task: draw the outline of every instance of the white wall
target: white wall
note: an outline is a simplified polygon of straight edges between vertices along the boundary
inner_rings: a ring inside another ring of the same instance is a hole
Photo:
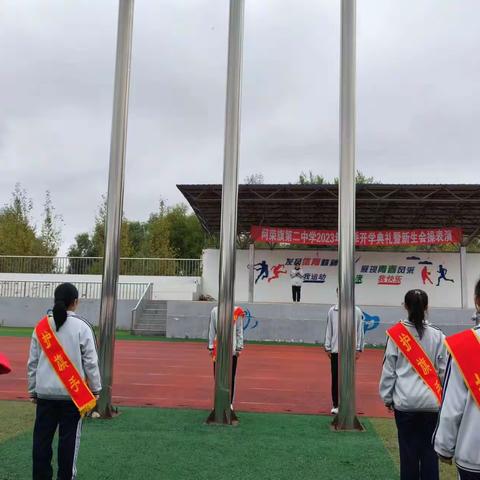
[[[153,299],[158,300],[196,300],[198,297],[198,292],[201,282],[201,277],[165,277],[143,276],[120,276],[119,282],[124,283],[153,283]],[[57,274],[28,274],[0,273],[0,281],[32,281],[55,282],[102,282],[102,275],[79,275]]]
[[[362,282],[356,286],[357,304],[368,305],[400,306],[407,290],[414,288],[422,288],[428,293],[431,307],[461,308],[460,259],[459,253],[389,252],[357,252],[356,273],[362,276]],[[337,259],[337,253],[333,251],[309,250],[256,250],[255,263],[264,261],[268,264],[270,282],[266,279],[259,279],[255,286],[255,302],[291,302],[291,287],[289,273],[293,266],[288,264],[291,260],[300,259],[311,263],[320,261],[320,265],[302,265],[305,274],[317,276],[317,283],[304,283],[302,290],[302,301],[306,303],[330,304],[335,302],[338,270],[336,266],[330,264]],[[218,264],[219,254],[218,250],[205,250],[203,258],[203,293],[218,298]],[[237,250],[236,301],[248,301],[248,250]],[[467,258],[468,276],[469,307],[473,308],[473,287],[480,274],[480,254],[469,254]],[[379,285],[380,273],[370,273],[370,267],[378,268],[382,265],[396,267],[394,276],[400,277],[400,285]],[[448,270],[446,277],[455,281],[450,283],[442,280],[437,287],[439,264]],[[287,272],[276,279],[272,278],[272,268],[276,265],[284,265]],[[423,283],[421,272],[424,267],[428,268],[433,285]],[[369,268],[368,273],[361,272],[367,265]],[[256,272],[256,279],[260,272]],[[324,280],[321,284],[319,279]]]

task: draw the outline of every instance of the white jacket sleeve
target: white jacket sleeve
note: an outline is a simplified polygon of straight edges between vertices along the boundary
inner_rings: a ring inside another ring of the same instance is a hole
[[[208,342],[208,349],[212,350],[214,347],[214,343],[216,336],[216,328],[217,312],[217,308],[213,308],[210,315],[209,329]]]
[[[331,345],[332,341],[332,325],[331,312],[331,308],[327,314],[327,321],[326,328],[324,345],[325,351],[330,352],[332,347]]]
[[[457,442],[457,438],[459,430],[469,393],[468,389],[458,368],[454,361],[449,358],[448,363],[444,386],[443,400],[436,432],[434,436],[434,447],[436,452],[442,456],[448,458],[453,458]]]
[[[385,351],[383,366],[379,388],[380,395],[385,405],[391,405],[393,402],[393,394],[397,377],[396,370],[396,366],[398,355],[398,350],[394,343],[387,337],[387,343]]]
[[[438,374],[441,382],[443,383],[445,377],[445,373],[448,359],[448,354],[447,349],[445,343],[445,335],[442,334],[442,340],[440,344],[436,353],[435,363]]]
[[[364,325],[364,317],[363,313],[360,308],[356,307],[356,348],[358,352],[362,352],[364,349],[365,338]]]
[[[40,355],[40,348],[35,331],[34,330],[31,340],[29,357],[27,367],[28,388],[28,392],[30,397],[36,397],[36,375],[38,363]]]
[[[243,321],[243,317],[240,316],[237,320],[236,325],[236,352],[240,351],[244,348]]]
[[[96,340],[93,332],[91,328],[85,325],[85,328],[81,330],[80,347],[82,358],[82,363],[89,386],[93,394],[99,394],[102,388],[98,360]]]

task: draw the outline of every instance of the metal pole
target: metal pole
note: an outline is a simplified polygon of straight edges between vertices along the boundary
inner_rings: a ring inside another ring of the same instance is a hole
[[[239,150],[242,53],[244,13],[244,0],[230,0],[228,59],[225,132],[224,161],[222,200],[219,280],[219,294],[217,336],[218,345],[215,384],[214,408],[207,422],[212,423],[230,424],[237,420],[235,415],[230,406],[232,354],[232,345],[236,248],[237,213],[238,195],[238,162]]]
[[[255,276],[255,272],[254,268],[255,262],[255,244],[251,243],[249,247],[249,288],[248,299],[249,303],[253,303],[254,301],[254,296]]]
[[[460,259],[461,281],[461,308],[468,308],[468,287],[467,264],[467,251],[466,246],[461,245],[460,248]]]
[[[355,285],[354,281],[355,269],[354,255],[355,251],[355,196],[356,192],[355,177],[355,72],[356,56],[355,52],[356,22],[356,0],[342,0],[341,13],[341,60],[340,83],[340,166],[339,189],[340,198],[339,209],[339,401],[339,412],[334,421],[334,425],[337,430],[352,430],[361,428],[356,416],[355,387],[355,365],[356,343],[355,312]]]
[[[128,105],[133,23],[134,0],[119,0],[119,9],[114,94],[109,171],[104,263],[102,291],[100,314],[100,346],[99,353],[100,369],[103,387],[98,406],[100,415],[105,418],[110,418],[112,414],[112,394],[116,317],[117,286],[120,263],[120,245],[123,208],[124,180],[128,111]]]

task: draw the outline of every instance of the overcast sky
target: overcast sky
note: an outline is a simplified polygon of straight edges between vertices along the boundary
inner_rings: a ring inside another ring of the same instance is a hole
[[[37,219],[45,190],[50,190],[58,212],[64,216],[62,252],[71,244],[76,233],[90,229],[102,194],[106,192],[108,167],[118,1],[9,0],[0,5],[0,205],[7,202],[16,182],[21,182],[35,202]],[[480,2],[476,0],[358,0],[357,168],[385,183],[479,183],[480,121]],[[183,200],[176,183],[220,183],[222,168],[228,15],[228,0],[136,0],[135,11],[125,199],[126,217],[143,220],[157,207],[160,196],[172,203]],[[339,37],[340,0],[246,0],[240,178],[258,171],[271,183],[294,181],[301,170],[312,170],[332,179],[338,172]]]

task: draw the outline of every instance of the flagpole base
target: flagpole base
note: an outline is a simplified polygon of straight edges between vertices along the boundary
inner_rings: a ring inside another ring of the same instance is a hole
[[[365,427],[362,425],[356,416],[354,417],[353,424],[351,427],[347,427],[344,425],[340,424],[338,415],[336,415],[331,425],[331,430],[337,432],[362,432],[366,431]]]
[[[225,425],[238,426],[239,420],[234,410],[230,410],[229,415],[225,410],[223,413],[221,422],[216,420],[215,410],[212,410],[206,421],[206,425]]]
[[[100,411],[100,409],[95,409],[91,411],[89,416],[93,418],[97,418],[107,420],[117,417],[120,413],[117,407],[111,406],[106,407],[103,411]]]

